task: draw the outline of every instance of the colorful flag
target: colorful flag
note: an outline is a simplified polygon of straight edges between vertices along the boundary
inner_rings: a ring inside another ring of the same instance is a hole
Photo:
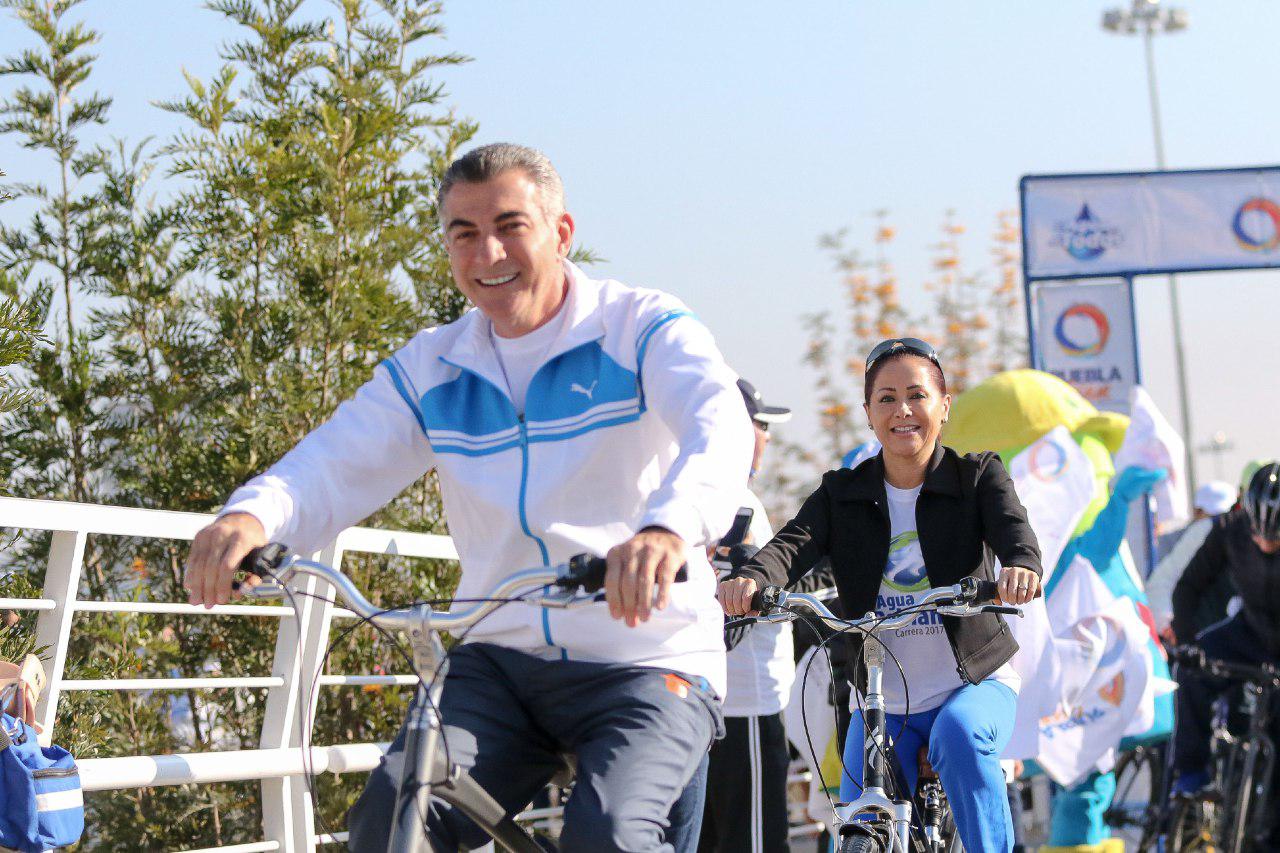
[[[1010,473],[1040,545],[1045,584],[1093,495],[1094,475],[1091,463],[1064,427],[1059,425],[1011,460]],[[1039,720],[1058,709],[1062,700],[1060,667],[1054,642],[1051,619],[1043,596],[1023,606],[1023,617],[1007,620],[1020,649],[1010,662],[1022,681],[1013,735],[1002,754],[1004,758],[1032,759],[1039,751]]]

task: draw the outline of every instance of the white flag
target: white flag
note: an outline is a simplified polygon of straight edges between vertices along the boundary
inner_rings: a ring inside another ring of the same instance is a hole
[[[1010,470],[1019,497],[1027,511],[1029,521],[1039,541],[1046,584],[1093,495],[1094,475],[1092,464],[1064,427],[1059,426],[1035,442],[1011,461]],[[1022,681],[1013,734],[1002,754],[1004,758],[1032,759],[1039,751],[1039,720],[1058,709],[1062,698],[1060,666],[1053,638],[1053,628],[1044,596],[1022,606],[1023,618],[1009,618],[1008,623],[1020,649],[1010,662]]]
[[[1134,386],[1130,393],[1130,423],[1121,447],[1114,459],[1116,471],[1120,471],[1129,466],[1137,466],[1149,469],[1162,468],[1168,470],[1168,477],[1153,488],[1152,492],[1156,505],[1156,521],[1161,524],[1186,522],[1190,517],[1185,464],[1185,442],[1157,408],[1149,394],[1140,386]]]
[[[1075,623],[1068,637],[1057,638],[1057,644],[1063,663],[1064,685],[1070,693],[1057,712],[1040,720],[1041,748],[1036,760],[1053,780],[1068,788],[1095,769],[1110,770],[1117,747],[1136,716],[1149,717],[1151,710],[1151,663],[1146,626],[1134,616],[1130,601],[1116,597],[1104,612]],[[1093,574],[1092,567],[1086,564],[1080,571]]]
[[[1047,584],[1059,558],[1072,536],[1076,526],[1094,496],[1095,472],[1087,456],[1063,426],[1058,426],[1027,447],[1010,463],[1010,474],[1038,541],[1045,574],[1043,580]]]

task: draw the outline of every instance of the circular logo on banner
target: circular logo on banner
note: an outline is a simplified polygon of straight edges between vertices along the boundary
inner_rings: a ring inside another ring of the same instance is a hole
[[[1067,354],[1074,356],[1090,356],[1099,354],[1105,347],[1110,335],[1109,322],[1105,313],[1095,305],[1088,303],[1077,303],[1070,306],[1059,315],[1054,326],[1054,333],[1058,343]]]
[[[1043,441],[1035,443],[1030,449],[1029,460],[1029,470],[1032,475],[1043,482],[1053,482],[1061,477],[1067,466],[1067,456],[1065,450],[1053,442]]]
[[[1257,252],[1270,252],[1280,246],[1280,206],[1268,198],[1262,197],[1253,197],[1244,202],[1237,210],[1233,219],[1232,227],[1237,243],[1245,250]]]

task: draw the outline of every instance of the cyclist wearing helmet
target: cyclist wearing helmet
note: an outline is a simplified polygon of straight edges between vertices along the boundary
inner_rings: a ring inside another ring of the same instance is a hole
[[[787,585],[805,576],[823,556],[829,556],[840,601],[848,614],[909,608],[927,589],[955,584],[967,576],[994,580],[994,557],[1003,564],[998,580],[1000,595],[1007,604],[1025,604],[1039,593],[1041,568],[1038,544],[1010,478],[996,453],[959,455],[938,440],[951,403],[935,350],[923,340],[907,338],[881,342],[868,356],[864,384],[865,410],[882,450],[854,468],[828,472],[794,518],[738,572],[720,585],[720,601],[731,616],[747,613],[753,593],[764,584]],[[1012,733],[1019,680],[1009,663],[1018,647],[1002,617],[992,613],[967,619],[924,614],[911,626],[879,636],[903,671],[888,663],[882,685],[889,730],[897,733],[896,752],[909,789],[915,786],[918,750],[924,745],[946,791],[965,850],[993,852],[1013,850],[1012,821],[999,756]],[[855,711],[845,746],[841,800],[853,800],[861,783],[864,723]]]
[[[1201,548],[1191,560],[1173,592],[1173,629],[1178,638],[1196,637],[1195,641],[1209,657],[1247,664],[1280,663],[1280,531],[1280,463],[1272,462],[1261,467],[1252,477],[1237,509],[1217,517]],[[1206,784],[1213,702],[1228,686],[1224,681],[1202,673],[1180,670],[1173,765],[1178,777],[1174,790],[1190,794]],[[1196,635],[1193,628],[1196,611],[1203,595],[1225,570],[1241,597],[1241,611]]]

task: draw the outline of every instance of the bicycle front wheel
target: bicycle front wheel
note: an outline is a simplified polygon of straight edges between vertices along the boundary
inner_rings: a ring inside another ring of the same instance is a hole
[[[1189,797],[1180,799],[1171,811],[1169,829],[1166,848],[1171,853],[1221,853],[1216,839],[1218,828],[1218,824],[1215,804],[1199,799]]]
[[[1111,804],[1103,816],[1107,825],[1118,830],[1137,828],[1141,834],[1138,849],[1139,853],[1145,853],[1155,846],[1164,787],[1163,773],[1164,749],[1157,745],[1141,745],[1122,754],[1115,767],[1116,787]]]
[[[842,839],[839,853],[886,853],[885,848],[879,839],[865,834],[858,833],[846,836]]]

